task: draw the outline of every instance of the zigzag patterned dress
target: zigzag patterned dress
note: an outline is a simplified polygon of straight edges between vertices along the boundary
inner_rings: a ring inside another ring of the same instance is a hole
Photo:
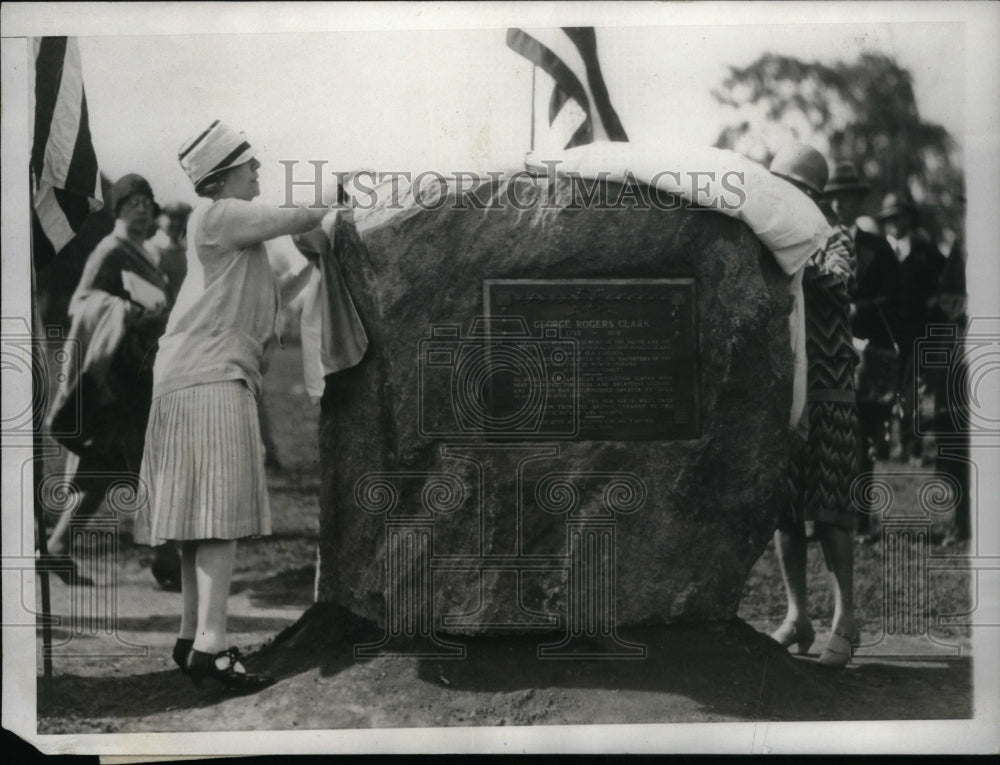
[[[825,245],[810,258],[803,276],[805,306],[808,395],[807,399],[808,437],[804,444],[797,440],[790,469],[792,489],[791,520],[796,524],[809,520],[854,529],[856,516],[850,500],[850,487],[858,472],[858,419],[854,388],[854,369],[858,356],[853,347],[849,309],[855,282],[855,261],[852,241],[846,229],[838,226]]]

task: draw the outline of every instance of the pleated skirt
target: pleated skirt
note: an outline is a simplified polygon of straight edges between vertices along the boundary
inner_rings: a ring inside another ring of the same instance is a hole
[[[241,380],[193,386],[162,395],[153,400],[146,435],[140,477],[147,501],[140,503],[134,530],[135,542],[156,545],[168,540],[230,540],[272,533],[257,404],[254,395]]]

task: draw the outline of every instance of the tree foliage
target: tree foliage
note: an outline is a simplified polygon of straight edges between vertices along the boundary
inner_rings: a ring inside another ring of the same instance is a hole
[[[713,94],[718,101],[733,110],[733,120],[720,134],[715,145],[736,150],[766,165],[782,144],[794,139],[812,145],[824,154],[832,166],[843,160],[852,160],[872,187],[865,211],[875,213],[882,198],[888,191],[908,190],[922,211],[922,224],[935,239],[947,238],[962,226],[956,197],[964,191],[957,146],[945,127],[921,120],[910,73],[886,55],[865,53],[852,62],[839,62],[829,65],[766,53],[746,68],[730,67],[730,73]]]

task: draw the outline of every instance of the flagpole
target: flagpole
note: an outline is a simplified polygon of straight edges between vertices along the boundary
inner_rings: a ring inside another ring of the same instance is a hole
[[[532,71],[531,111],[530,149],[534,152],[535,136],[535,125],[536,77],[537,66],[533,64]]]
[[[30,278],[31,334],[34,341],[31,346],[32,380],[32,423],[33,431],[32,448],[34,525],[36,530],[35,540],[39,553],[38,562],[42,565],[36,566],[41,592],[42,643],[43,677],[49,681],[53,674],[50,580],[44,506],[40,489],[42,479],[44,450],[42,432],[45,413],[37,402],[48,402],[48,397],[44,391],[35,390],[35,385],[47,386],[50,380],[38,370],[46,369],[41,360],[42,344],[36,340],[44,337],[38,306],[35,261],[35,238],[34,225],[29,225],[29,254]],[[29,192],[30,216],[34,211],[34,179],[29,170]]]

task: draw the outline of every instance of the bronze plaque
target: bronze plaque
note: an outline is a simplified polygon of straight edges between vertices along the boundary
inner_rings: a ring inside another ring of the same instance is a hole
[[[529,333],[541,343],[572,341],[576,370],[573,394],[572,430],[552,428],[552,436],[578,440],[629,441],[692,439],[700,437],[696,300],[694,278],[658,279],[484,280],[484,312],[489,321],[506,322],[519,317]],[[566,407],[565,382],[553,397],[553,407]]]

